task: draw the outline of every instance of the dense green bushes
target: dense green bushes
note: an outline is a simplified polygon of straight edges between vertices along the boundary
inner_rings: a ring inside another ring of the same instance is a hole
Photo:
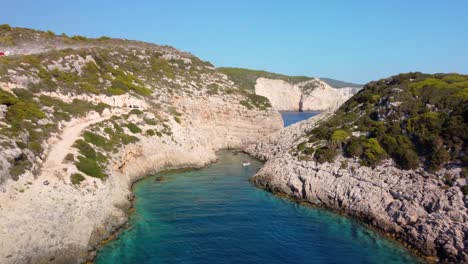
[[[143,131],[135,124],[130,122],[125,125],[130,131],[131,132],[135,134],[140,133]]]
[[[107,160],[105,156],[100,153],[95,151],[93,147],[83,140],[77,140],[74,145],[75,148],[77,148],[82,156],[78,156],[78,161],[75,165],[80,171],[90,176],[102,179],[106,177],[105,173],[99,164],[104,162]]]
[[[24,98],[26,99],[16,97],[12,94],[6,91],[0,90],[0,104],[6,105],[7,107],[6,119],[11,122],[19,122],[23,120],[30,120],[41,119],[46,117],[44,113],[39,109],[37,103],[33,101],[29,98]]]
[[[361,91],[349,100],[331,117],[309,132],[309,144],[315,144],[321,142],[322,148],[317,149],[315,156],[318,161],[329,161],[333,153],[342,151],[347,156],[360,158],[363,164],[371,166],[378,164],[383,158],[390,157],[401,167],[405,169],[414,169],[422,165],[429,170],[436,170],[448,162],[461,163],[461,159],[467,151],[466,143],[468,139],[468,76],[455,74],[445,74],[427,75],[419,73],[407,73],[367,84]],[[348,136],[351,132],[361,133],[360,137]]]

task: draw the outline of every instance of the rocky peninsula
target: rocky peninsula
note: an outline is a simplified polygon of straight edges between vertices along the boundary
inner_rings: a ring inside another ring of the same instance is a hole
[[[360,92],[348,101],[335,112],[327,112],[287,128],[247,148],[245,152],[267,161],[265,165],[251,180],[255,185],[298,201],[326,208],[359,219],[373,227],[402,241],[425,257],[428,262],[457,263],[468,263],[468,216],[467,212],[468,196],[466,160],[462,150],[466,148],[467,124],[461,117],[466,111],[466,98],[461,95],[462,88],[457,88],[439,98],[440,89],[456,86],[453,77],[461,81],[468,77],[459,75],[427,75],[415,73],[397,76],[370,83]],[[433,151],[428,153],[424,144],[431,144]],[[431,104],[420,104],[430,98]],[[435,125],[430,128],[431,134],[426,130],[430,124]],[[452,119],[452,123],[446,123],[445,118]],[[423,136],[432,141],[421,141]],[[445,100],[443,104],[436,100]],[[423,119],[423,123],[416,124]]]

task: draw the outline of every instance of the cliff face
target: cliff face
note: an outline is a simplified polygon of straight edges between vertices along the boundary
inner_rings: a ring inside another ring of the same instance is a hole
[[[438,75],[408,74],[393,77],[368,84],[355,96],[333,113],[327,112],[282,130],[245,149],[251,155],[268,160],[264,166],[252,179],[253,183],[272,192],[284,194],[296,200],[327,208],[359,219],[370,225],[403,241],[410,247],[418,251],[430,261],[439,261],[445,263],[468,263],[468,230],[466,160],[463,153],[465,148],[467,125],[460,116],[467,110],[466,98],[461,91],[468,88],[464,81],[468,76],[456,75]],[[419,119],[424,119],[424,125],[417,126]],[[386,144],[394,138],[399,139],[393,144]],[[429,124],[433,125],[431,129],[427,130]],[[425,102],[430,99],[431,105]],[[421,139],[422,134],[427,141]]]
[[[341,105],[360,89],[349,87],[337,89],[333,88],[321,80],[316,78],[311,80],[295,83],[289,82],[284,80],[260,78],[256,80],[255,93],[262,96],[267,97],[270,101],[274,109],[281,111],[321,111],[335,109]]]
[[[125,224],[132,197],[130,189],[132,183],[150,173],[172,168],[203,166],[216,160],[215,150],[228,147],[242,147],[282,128],[281,116],[260,97],[240,89],[224,75],[192,55],[152,44],[120,40],[73,38],[50,36],[45,33],[23,29],[1,28],[0,31],[21,46],[14,48],[15,56],[1,57],[0,72],[0,227],[0,263],[82,263],[93,256],[97,244]],[[49,49],[53,43],[56,49]]]

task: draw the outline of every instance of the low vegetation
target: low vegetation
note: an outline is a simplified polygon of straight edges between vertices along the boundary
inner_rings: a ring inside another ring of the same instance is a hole
[[[316,148],[313,157],[320,162],[331,161],[340,153],[346,156],[359,158],[363,165],[372,166],[378,165],[384,158],[391,157],[402,169],[413,169],[422,166],[429,171],[437,170],[446,164],[451,163],[467,166],[467,159],[463,156],[467,152],[468,128],[467,124],[468,108],[468,76],[456,74],[440,74],[430,75],[418,73],[410,73],[395,76],[367,84],[361,91],[343,105],[334,116],[322,122],[315,128],[308,133],[308,142],[298,145],[297,151],[303,155],[310,155],[310,150],[305,154],[305,150],[309,145]]]
[[[85,180],[85,177],[80,173],[73,173],[70,177],[71,183],[75,185],[79,185],[81,182]]]

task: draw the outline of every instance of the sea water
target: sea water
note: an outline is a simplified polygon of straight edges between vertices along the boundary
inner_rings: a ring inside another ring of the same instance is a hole
[[[286,263],[416,263],[416,258],[407,250],[398,244],[383,237],[356,221],[324,210],[301,205],[277,197],[270,193],[253,186],[248,180],[262,166],[260,162],[244,154],[226,151],[219,151],[219,161],[203,169],[160,173],[138,182],[134,185],[135,201],[135,212],[130,216],[129,223],[131,227],[121,233],[117,240],[111,242],[98,251],[96,263],[100,264],[109,263]],[[246,168],[242,166],[243,161],[249,161],[252,165]]]
[[[301,205],[277,197],[270,193],[253,186],[248,180],[262,165],[258,160],[241,153],[219,151],[219,161],[203,169],[160,173],[149,177],[135,184],[133,190],[136,196],[134,213],[130,216],[129,223],[131,227],[126,230],[116,240],[99,249],[96,264],[133,263],[293,263],[417,263],[418,259],[396,242],[388,240],[356,221],[324,210]],[[313,116],[318,112],[282,112],[285,127]],[[243,161],[249,161],[252,165],[246,168],[242,166]]]

